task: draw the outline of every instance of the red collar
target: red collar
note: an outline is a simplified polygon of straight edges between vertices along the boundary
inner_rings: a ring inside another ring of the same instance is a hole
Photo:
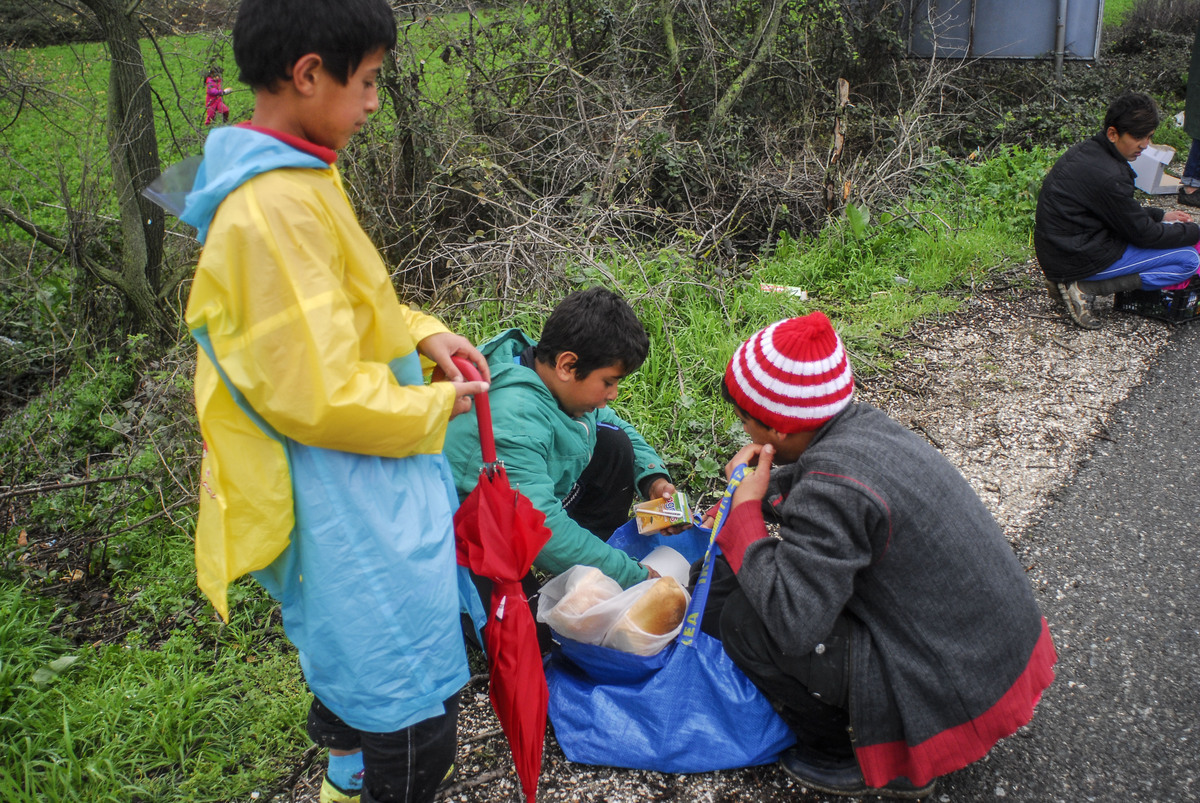
[[[337,156],[337,152],[333,150],[296,136],[283,132],[263,127],[253,125],[249,122],[237,123],[237,127],[246,129],[271,136],[300,151],[318,158],[330,165],[335,163]]]

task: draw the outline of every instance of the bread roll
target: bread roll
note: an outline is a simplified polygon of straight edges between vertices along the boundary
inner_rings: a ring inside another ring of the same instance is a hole
[[[560,615],[577,616],[584,614],[596,604],[612,598],[621,592],[620,584],[605,575],[600,569],[593,567],[577,567],[580,576],[573,579],[573,585],[557,605],[556,610]]]
[[[669,633],[680,625],[684,618],[687,606],[687,596],[681,585],[672,577],[663,577],[656,580],[652,586],[631,606],[623,617],[643,632],[655,635],[663,635]]]

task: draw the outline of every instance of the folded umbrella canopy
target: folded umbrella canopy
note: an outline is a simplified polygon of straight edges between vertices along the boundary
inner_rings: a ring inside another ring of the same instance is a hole
[[[458,563],[493,582],[488,619],[483,632],[489,667],[491,702],[507,738],[526,800],[534,803],[543,752],[548,698],[547,686],[533,618],[520,581],[529,571],[533,560],[552,534],[545,524],[545,517],[528,499],[511,488],[503,465],[497,459],[488,398],[485,393],[474,396],[483,462],[479,483],[463,502],[454,517]],[[458,357],[454,361],[469,381],[481,379],[474,366]]]

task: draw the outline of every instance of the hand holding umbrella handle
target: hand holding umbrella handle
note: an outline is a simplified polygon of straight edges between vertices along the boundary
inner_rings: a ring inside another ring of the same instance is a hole
[[[485,392],[474,395],[473,400],[476,411],[482,456],[486,467],[497,463],[497,458],[488,396]],[[474,364],[464,358],[456,356],[451,359],[460,370],[467,381],[482,381],[482,378]]]

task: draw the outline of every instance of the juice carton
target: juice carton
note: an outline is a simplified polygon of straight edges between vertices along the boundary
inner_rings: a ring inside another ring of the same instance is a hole
[[[692,514],[684,492],[677,492],[669,499],[659,498],[636,505],[634,509],[638,532],[642,534],[650,534],[680,524],[691,524]]]

